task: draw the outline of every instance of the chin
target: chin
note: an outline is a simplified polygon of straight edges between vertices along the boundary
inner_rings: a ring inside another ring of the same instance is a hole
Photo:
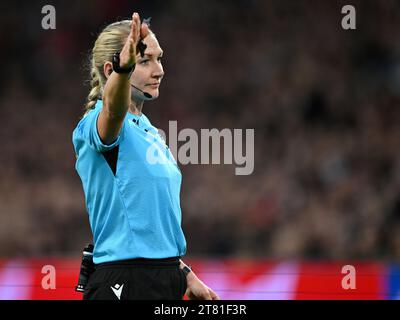
[[[152,98],[147,98],[147,100],[154,100],[158,98],[159,96],[159,90],[151,90],[153,91],[148,91],[148,93],[152,95]]]

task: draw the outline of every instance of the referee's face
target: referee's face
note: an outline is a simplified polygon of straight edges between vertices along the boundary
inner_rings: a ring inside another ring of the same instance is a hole
[[[142,57],[139,52],[136,57],[136,66],[131,77],[131,82],[133,85],[141,90],[150,94],[153,98],[147,98],[138,90],[132,87],[134,99],[149,100],[157,98],[159,94],[159,87],[164,74],[161,60],[163,52],[154,34],[149,34],[143,41],[147,46],[144,52],[144,56]]]

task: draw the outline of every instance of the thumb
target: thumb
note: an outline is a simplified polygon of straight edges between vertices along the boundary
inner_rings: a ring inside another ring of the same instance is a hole
[[[220,297],[211,289],[209,289],[209,290],[212,300],[220,300]]]
[[[150,31],[148,25],[146,23],[142,23],[140,31],[140,38],[143,39],[148,35],[150,34]]]

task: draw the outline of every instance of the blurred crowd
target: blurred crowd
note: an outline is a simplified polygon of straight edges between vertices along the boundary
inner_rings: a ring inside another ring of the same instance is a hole
[[[54,2],[57,13],[57,30],[43,30],[40,25],[42,1],[29,2],[18,8],[3,7],[0,32],[3,75],[0,79],[0,130],[2,139],[0,193],[0,256],[77,255],[91,238],[81,183],[75,171],[75,158],[71,140],[72,132],[80,118],[89,88],[88,55],[97,35],[104,26],[118,19],[127,18],[136,10],[144,17],[152,16],[152,27],[165,53],[164,63],[165,77],[161,86],[159,99],[145,104],[143,111],[155,125],[168,133],[168,120],[178,120],[178,129],[192,128],[199,132],[201,128],[255,128],[255,170],[250,176],[235,176],[234,165],[181,165],[183,176],[181,199],[184,226],[190,256],[249,257],[277,259],[400,259],[400,51],[400,4],[397,0],[374,1],[351,1],[357,11],[357,30],[341,29],[341,8],[345,3],[330,1],[164,1],[104,1]]]

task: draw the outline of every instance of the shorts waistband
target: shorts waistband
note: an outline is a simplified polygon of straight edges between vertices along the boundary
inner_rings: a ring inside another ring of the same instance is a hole
[[[103,268],[111,267],[128,266],[149,266],[153,267],[174,266],[179,266],[180,264],[180,257],[173,257],[169,258],[157,259],[139,258],[133,259],[123,260],[108,262],[97,264],[95,265],[96,269]]]

